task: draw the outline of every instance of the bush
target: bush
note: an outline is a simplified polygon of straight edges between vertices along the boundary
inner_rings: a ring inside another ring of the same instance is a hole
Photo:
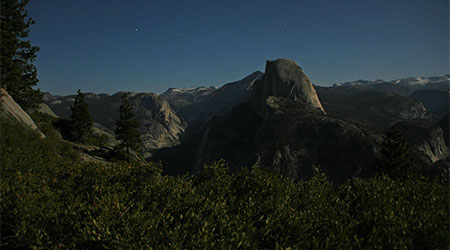
[[[448,179],[414,177],[398,179],[382,176],[369,179],[353,179],[337,187],[333,186],[324,174],[317,170],[310,180],[296,182],[256,166],[251,170],[244,169],[231,174],[224,161],[220,161],[205,167],[198,175],[174,177],[161,175],[161,166],[153,163],[128,165],[124,163],[106,164],[90,164],[80,161],[73,152],[53,138],[41,139],[31,131],[25,131],[20,127],[2,121],[1,148],[2,169],[0,182],[2,245],[11,247],[89,249],[105,248],[124,249],[152,248],[157,249],[384,249],[406,248],[411,249],[444,249],[448,247],[449,215]]]

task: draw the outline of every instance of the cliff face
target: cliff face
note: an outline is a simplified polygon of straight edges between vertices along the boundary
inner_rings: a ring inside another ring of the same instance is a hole
[[[277,169],[286,176],[295,179],[309,178],[312,174],[314,166],[318,166],[336,182],[340,182],[353,176],[370,176],[374,174],[374,168],[377,146],[380,140],[379,136],[365,129],[340,120],[334,119],[327,116],[308,77],[294,61],[284,59],[267,62],[266,72],[260,80],[255,82],[249,102],[235,106],[227,117],[215,117],[192,133],[192,137],[171,152],[165,152],[156,160],[162,160],[168,173],[175,174],[187,171],[194,173],[200,170],[205,163],[209,163],[219,159],[225,159],[230,165],[231,169],[250,167],[256,163],[270,169]],[[177,153],[190,151],[190,157],[178,157]],[[177,158],[183,158],[183,162],[172,161]]]
[[[333,180],[339,182],[354,176],[370,176],[374,174],[373,168],[376,154],[376,146],[379,140],[378,136],[364,129],[345,122],[327,117],[319,110],[312,111],[304,108],[300,103],[276,98],[268,97],[269,103],[266,108],[267,115],[265,119],[256,112],[250,104],[244,104],[235,108],[228,118],[211,121],[206,128],[198,146],[196,158],[191,171],[196,172],[206,163],[223,158],[229,162],[232,170],[243,166],[250,167],[256,163],[268,168],[278,170],[286,176],[295,179],[309,178],[312,174],[313,166],[319,166]]]
[[[171,147],[179,144],[180,135],[183,133],[186,127],[186,123],[175,114],[166,100],[158,95],[151,93],[139,93],[130,98],[130,102],[135,112],[135,116],[137,120],[141,121],[141,137],[143,142],[145,157],[151,156],[151,153],[160,148]]]
[[[179,142],[180,137],[187,125],[185,121],[178,117],[164,98],[152,93],[141,93],[119,92],[113,95],[87,93],[86,100],[89,105],[89,109],[95,123],[98,123],[106,131],[113,134],[115,129],[115,124],[119,117],[119,109],[122,95],[128,95],[136,119],[141,122],[141,126],[140,130],[142,135],[144,157],[150,157],[154,151],[162,148],[176,146]],[[70,108],[73,104],[74,96],[52,96],[47,94],[45,98],[48,106],[59,116],[69,118],[71,113]]]
[[[449,155],[449,149],[446,144],[444,138],[444,134],[440,126],[436,124],[426,121],[404,121],[393,126],[400,131],[407,139],[415,156],[420,159],[424,162],[429,164],[433,164],[438,161],[446,159]]]
[[[265,73],[261,80],[255,82],[253,89],[252,97],[251,101],[255,109],[259,114],[263,115],[267,99],[269,96],[283,98],[303,104],[303,105],[317,109],[324,113],[326,113],[322,106],[315,90],[308,76],[303,71],[301,67],[297,65],[297,63],[288,59],[279,59],[272,61],[267,61]]]

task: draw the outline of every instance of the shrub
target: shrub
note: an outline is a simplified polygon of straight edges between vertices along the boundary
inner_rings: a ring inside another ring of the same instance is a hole
[[[448,247],[449,215],[448,179],[414,177],[394,179],[384,175],[369,179],[353,179],[335,188],[324,174],[317,169],[310,180],[296,182],[256,166],[251,170],[244,169],[230,174],[225,162],[220,161],[205,167],[198,175],[174,177],[161,175],[161,166],[153,163],[132,165],[124,163],[106,164],[96,164],[81,162],[64,144],[53,138],[41,139],[34,133],[13,124],[2,121],[0,147],[2,163],[0,183],[2,246],[53,249],[57,248],[84,249],[110,248],[119,249],[140,249],[144,248],[165,249],[385,249],[444,249]]]

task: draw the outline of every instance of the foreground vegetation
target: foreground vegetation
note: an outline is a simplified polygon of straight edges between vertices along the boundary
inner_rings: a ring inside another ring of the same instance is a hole
[[[258,167],[229,174],[225,162],[218,162],[206,167],[196,176],[169,177],[161,175],[161,166],[155,163],[130,165],[126,163],[96,164],[81,162],[77,154],[47,129],[47,139],[42,140],[32,133],[14,124],[2,122],[1,131],[1,242],[3,246],[26,247],[42,249],[66,248],[71,249],[343,249],[446,249],[449,245],[449,213],[448,178],[425,178],[420,176],[392,179],[383,175],[369,179],[354,179],[336,187],[317,169],[313,178],[306,181],[295,182]]]

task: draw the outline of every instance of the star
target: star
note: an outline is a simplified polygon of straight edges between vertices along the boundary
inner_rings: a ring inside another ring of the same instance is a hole
[[[176,35],[179,36],[181,34],[177,32]]]
[[[139,29],[137,28],[135,30],[137,33]]]

